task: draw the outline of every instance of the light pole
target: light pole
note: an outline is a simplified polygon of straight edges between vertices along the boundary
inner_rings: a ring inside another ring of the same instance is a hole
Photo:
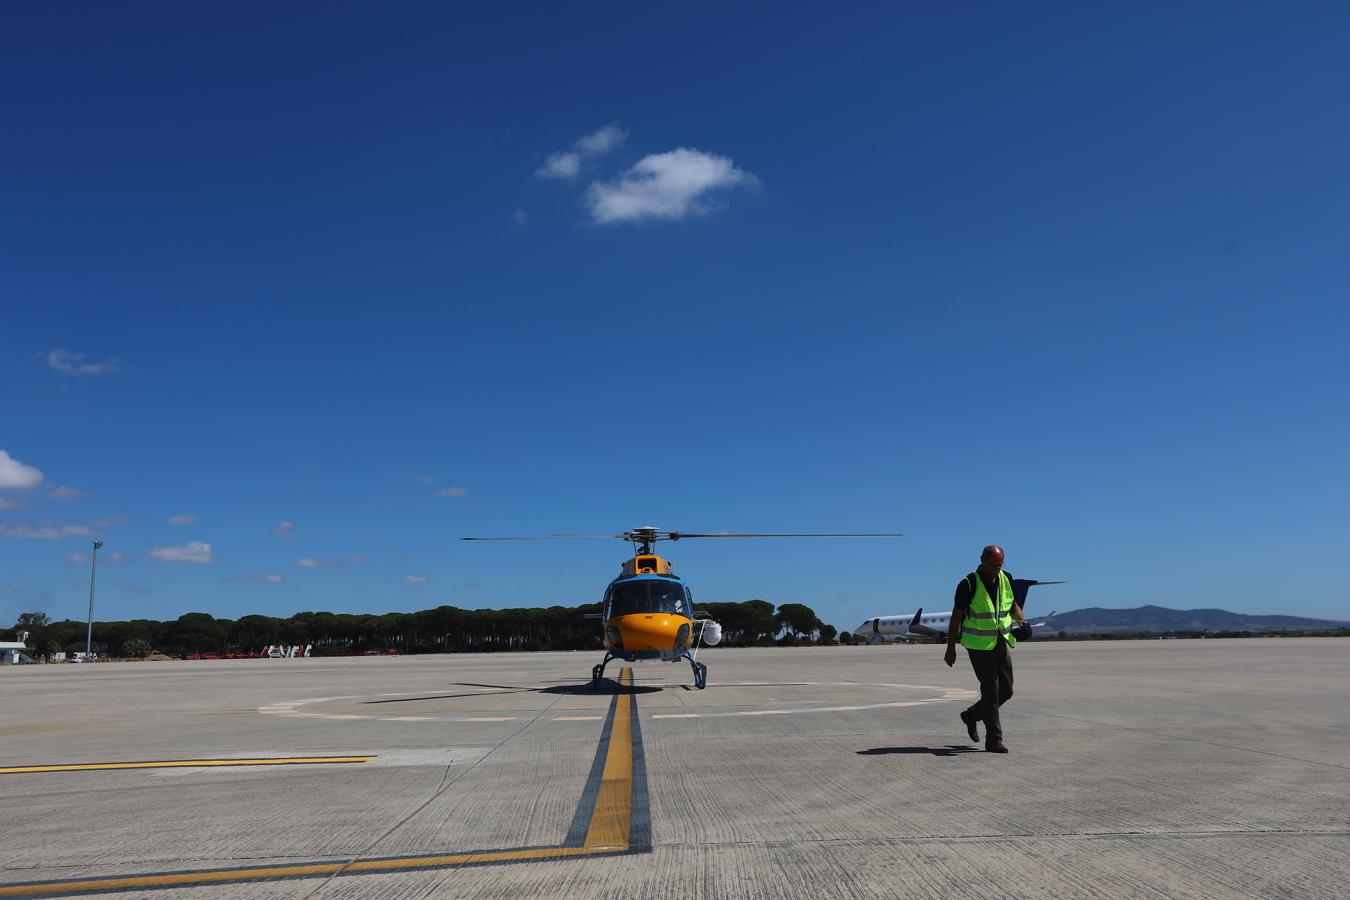
[[[92,638],[92,616],[96,570],[97,550],[103,546],[103,542],[94,539],[91,564],[91,578],[87,633],[86,648],[86,661],[90,661]]]

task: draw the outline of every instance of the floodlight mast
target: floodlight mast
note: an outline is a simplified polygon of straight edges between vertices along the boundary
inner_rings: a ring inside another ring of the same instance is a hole
[[[102,541],[94,540],[91,561],[91,578],[85,658],[88,662],[91,655],[92,635],[92,615],[94,598],[97,552],[103,545]]]

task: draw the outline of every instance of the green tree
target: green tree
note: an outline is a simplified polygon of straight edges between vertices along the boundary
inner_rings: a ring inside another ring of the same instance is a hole
[[[24,612],[19,615],[16,624],[16,629],[25,630],[33,630],[45,628],[51,621],[47,614],[40,612]]]
[[[153,651],[150,642],[142,637],[133,637],[128,639],[122,644],[121,655],[125,657],[140,659],[147,657]]]
[[[793,603],[780,606],[775,617],[776,624],[787,630],[794,639],[805,637],[809,638],[812,634],[821,628],[822,623],[811,608],[802,604]]]

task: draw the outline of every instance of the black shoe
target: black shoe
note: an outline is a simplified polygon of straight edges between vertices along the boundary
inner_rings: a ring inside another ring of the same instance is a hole
[[[972,742],[978,743],[980,739],[977,728],[978,719],[971,717],[967,711],[962,711],[959,716],[967,728],[969,736]]]
[[[993,743],[986,744],[986,752],[997,753],[1009,753],[1008,748],[1000,742],[995,742]]]

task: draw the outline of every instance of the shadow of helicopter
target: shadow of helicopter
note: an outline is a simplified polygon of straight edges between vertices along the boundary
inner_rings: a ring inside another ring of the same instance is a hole
[[[664,689],[658,686],[622,685],[610,679],[604,679],[598,691],[589,681],[579,685],[558,685],[542,687],[525,687],[487,684],[454,683],[458,686],[489,688],[494,690],[362,701],[365,705],[392,704],[448,699],[495,696],[520,693],[535,693],[557,695],[628,695],[658,692]]]
[[[856,755],[922,754],[927,754],[936,756],[947,757],[973,752],[978,752],[978,748],[966,745],[949,745],[945,747],[929,747],[921,746],[899,747],[882,747],[856,751]]]

